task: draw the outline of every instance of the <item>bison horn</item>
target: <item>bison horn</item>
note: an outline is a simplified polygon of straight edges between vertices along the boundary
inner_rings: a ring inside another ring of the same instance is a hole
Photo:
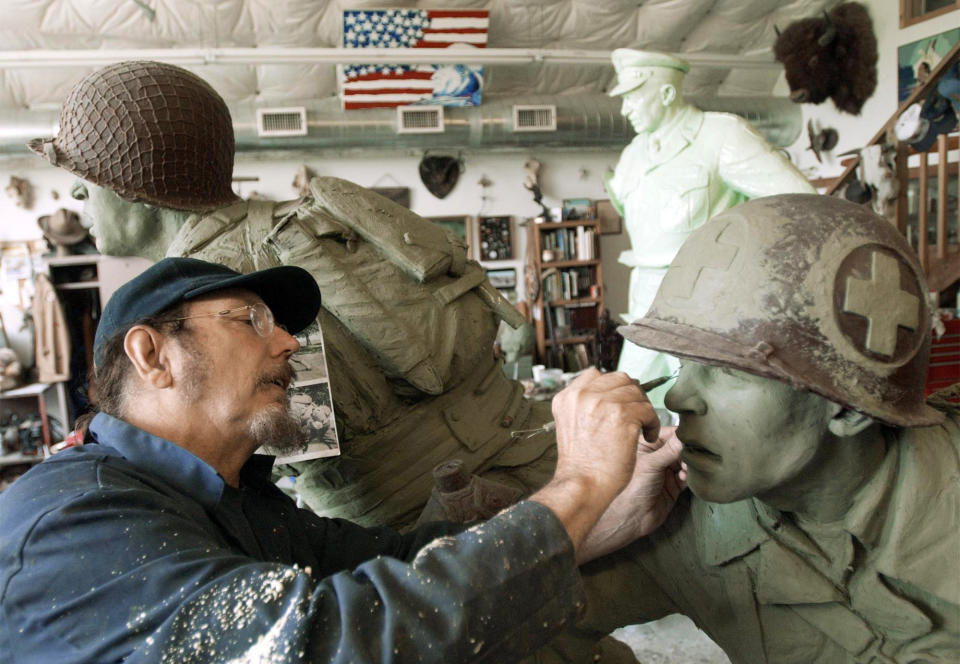
[[[819,37],[817,42],[819,46],[824,47],[829,46],[836,37],[836,26],[831,19],[827,12],[824,10],[824,15],[826,22],[826,27],[822,35]]]

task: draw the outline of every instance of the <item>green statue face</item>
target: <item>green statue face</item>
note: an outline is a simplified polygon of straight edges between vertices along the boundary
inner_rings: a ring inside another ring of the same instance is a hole
[[[663,73],[658,71],[640,87],[622,95],[621,115],[625,116],[638,134],[653,132],[661,125],[668,114],[671,106],[676,98],[676,92],[679,81],[671,73]]]
[[[750,497],[789,499],[792,492],[802,492],[807,490],[802,478],[827,456],[830,420],[836,412],[836,405],[818,395],[793,389],[787,384],[731,369],[683,361],[677,381],[664,398],[666,406],[681,415],[677,434],[684,445],[683,458],[688,468],[688,485],[697,496],[710,502],[727,503]]]
[[[75,199],[83,202],[83,216],[85,225],[90,227],[98,249],[102,254],[120,256],[144,256],[146,248],[156,244],[162,225],[160,221],[160,209],[144,204],[124,200],[112,191],[89,182],[77,179],[71,189],[71,196]]]

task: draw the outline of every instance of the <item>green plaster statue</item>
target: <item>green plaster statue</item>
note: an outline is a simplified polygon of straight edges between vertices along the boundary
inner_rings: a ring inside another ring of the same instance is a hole
[[[666,405],[680,415],[679,435],[691,492],[654,535],[584,569],[591,598],[583,636],[677,612],[688,615],[738,663],[955,662],[960,654],[960,408],[925,404],[922,391],[931,344],[925,283],[915,255],[892,225],[861,206],[826,196],[782,195],[748,202],[718,216],[691,236],[674,260],[647,316],[620,330],[629,341],[682,357],[679,379],[667,394]]]
[[[629,322],[645,315],[669,265],[688,235],[714,215],[751,198],[780,193],[814,193],[814,189],[804,177],[745,121],[736,115],[701,111],[684,100],[681,89],[683,78],[689,67],[683,60],[664,54],[617,48],[611,57],[619,79],[610,96],[623,96],[621,113],[629,120],[638,134],[622,153],[614,173],[605,181],[611,200],[623,217],[633,249],[620,254],[620,262],[631,267],[628,313],[622,314]],[[675,372],[676,358],[628,344],[622,350],[618,368],[643,381]],[[662,391],[650,395],[655,406],[662,407]]]

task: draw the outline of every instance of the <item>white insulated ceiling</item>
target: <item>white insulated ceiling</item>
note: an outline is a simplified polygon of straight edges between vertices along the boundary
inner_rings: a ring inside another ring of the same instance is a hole
[[[339,2],[335,0],[3,0],[0,6],[0,50],[9,52],[52,49],[329,48],[340,47],[341,11],[346,8],[441,8],[488,9],[490,13],[488,48],[611,50],[620,47],[641,48],[683,54],[768,55],[775,37],[774,25],[783,26],[837,4],[836,0],[434,0],[395,2],[380,0]],[[208,64],[188,67],[208,80],[231,104],[279,105],[307,100],[332,100],[337,96],[336,67],[330,64]],[[607,64],[563,64],[551,63],[485,65],[484,99],[537,95],[601,94],[612,87],[613,69]],[[55,67],[0,67],[0,123],[5,110],[57,108],[74,82],[95,67],[59,65]],[[693,67],[685,83],[686,92],[697,97],[770,95],[780,73],[776,68]]]

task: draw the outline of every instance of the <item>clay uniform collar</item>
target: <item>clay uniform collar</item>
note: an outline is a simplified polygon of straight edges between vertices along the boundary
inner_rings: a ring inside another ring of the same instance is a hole
[[[703,111],[691,105],[687,105],[672,121],[659,127],[654,131],[645,135],[639,135],[640,142],[644,147],[646,167],[644,172],[648,173],[662,164],[674,158],[695,140],[703,123],[704,117]]]

